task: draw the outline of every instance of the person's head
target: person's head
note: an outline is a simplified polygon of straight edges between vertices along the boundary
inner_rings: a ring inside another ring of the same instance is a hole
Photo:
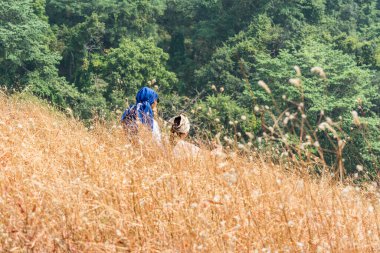
[[[172,135],[178,136],[181,140],[182,139],[186,138],[190,130],[190,123],[189,119],[185,116],[181,114],[170,119],[169,121],[172,125],[171,129]]]
[[[156,108],[159,101],[159,97],[157,93],[152,89],[147,87],[143,87],[143,88],[139,90],[136,96],[136,103],[140,103],[147,102],[151,105],[152,109],[154,109]]]

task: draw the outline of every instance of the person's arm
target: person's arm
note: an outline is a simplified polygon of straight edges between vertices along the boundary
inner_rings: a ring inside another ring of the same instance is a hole
[[[161,134],[159,126],[156,120],[153,119],[153,136],[159,144],[160,142],[161,144]]]

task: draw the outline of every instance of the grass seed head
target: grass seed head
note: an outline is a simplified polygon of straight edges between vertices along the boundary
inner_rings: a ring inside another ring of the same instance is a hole
[[[297,78],[291,78],[293,79],[289,79],[289,83],[293,85],[298,88],[302,86],[302,82],[301,79]]]
[[[298,77],[302,76],[302,74],[301,70],[299,66],[294,66],[294,69],[296,73],[297,78]]]
[[[258,85],[262,88],[269,94],[271,94],[271,90],[270,89],[266,83],[264,81],[260,80],[258,83]]]
[[[327,77],[324,71],[321,67],[314,67],[312,68],[311,69],[311,73],[319,75],[322,79],[327,79]]]
[[[351,113],[353,118],[353,123],[357,126],[359,126],[361,123],[357,112],[356,111],[352,111]]]

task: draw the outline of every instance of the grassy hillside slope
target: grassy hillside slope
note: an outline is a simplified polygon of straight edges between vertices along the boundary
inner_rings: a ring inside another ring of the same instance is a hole
[[[128,143],[120,129],[101,126],[89,131],[78,122],[57,113],[47,107],[28,100],[0,97],[0,252],[238,252],[374,252],[380,250],[379,205],[375,190],[364,193],[353,187],[337,185],[326,179],[314,180],[306,176],[301,177],[260,161],[251,163],[242,158],[219,161],[206,154],[203,159],[191,160],[177,160],[171,154],[170,147],[158,147],[143,138],[136,144]]]

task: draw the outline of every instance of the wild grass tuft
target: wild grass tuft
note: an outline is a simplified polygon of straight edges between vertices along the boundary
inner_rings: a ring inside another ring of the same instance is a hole
[[[375,186],[369,185],[366,191],[350,186],[339,185],[326,176],[315,181],[308,173],[300,175],[295,172],[286,171],[282,166],[273,164],[259,155],[252,160],[232,153],[225,157],[212,156],[206,150],[201,158],[181,160],[172,157],[170,147],[159,147],[147,137],[142,136],[133,142],[129,142],[119,127],[108,128],[98,124],[90,131],[80,123],[36,102],[0,97],[0,252],[237,252],[268,252],[272,251],[309,252],[375,252],[380,250],[379,203]]]

